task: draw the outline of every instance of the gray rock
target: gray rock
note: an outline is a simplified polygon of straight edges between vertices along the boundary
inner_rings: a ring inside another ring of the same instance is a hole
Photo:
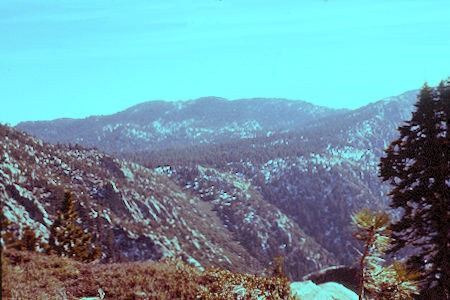
[[[317,285],[310,281],[304,281],[302,282],[294,282],[290,284],[292,295],[296,298],[294,299],[303,300],[357,300],[358,298],[357,294],[350,290],[346,288],[342,285],[334,282],[329,282]]]

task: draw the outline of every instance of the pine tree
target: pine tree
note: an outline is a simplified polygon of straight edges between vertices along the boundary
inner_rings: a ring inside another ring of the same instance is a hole
[[[272,277],[281,278],[286,278],[283,260],[283,258],[281,254],[276,257],[273,258],[273,264],[271,269]]]
[[[406,125],[399,127],[400,138],[392,142],[385,151],[386,157],[381,158],[380,167],[380,175],[384,181],[389,181],[393,188],[388,195],[392,196],[391,208],[401,208],[403,213],[401,219],[391,225],[393,245],[389,252],[395,253],[408,245],[415,247],[416,252],[407,260],[407,266],[420,272],[420,279],[424,282],[422,295],[430,298],[449,299],[450,295],[450,197],[449,184],[450,180],[449,137],[448,131],[450,102],[449,97],[449,82],[441,82],[437,90],[425,85],[420,92],[411,120],[406,122]],[[436,294],[431,295],[431,291]]]
[[[91,241],[92,237],[91,233],[85,233],[81,227],[77,225],[78,213],[74,210],[72,195],[70,191],[65,191],[64,199],[61,211],[58,211],[58,216],[52,226],[50,231],[49,246],[48,253],[55,253],[61,256],[70,257],[83,262],[90,262],[98,258],[100,254],[100,249],[94,246]]]
[[[36,234],[29,226],[25,226],[21,238],[16,237],[13,231],[8,231],[8,226],[10,225],[10,221],[4,215],[3,210],[0,211],[1,224],[1,228],[2,234],[1,233],[2,244],[2,248],[14,248],[18,250],[22,250],[35,251],[39,246],[43,247],[45,244],[41,241],[42,237]]]
[[[0,210],[1,228],[1,235],[2,249],[12,242],[14,241],[14,236],[13,232],[7,230],[7,228],[10,224],[10,221],[6,217],[3,212],[3,209]]]
[[[12,247],[21,250],[36,251],[37,247],[40,245],[41,237],[42,236],[36,236],[36,233],[28,226],[27,225],[24,229],[21,239],[18,240],[10,246],[8,247]]]
[[[360,276],[359,299],[365,299],[364,291],[367,291],[377,299],[384,299],[388,300],[401,299],[412,299],[410,295],[419,293],[415,279],[417,277],[416,273],[407,271],[402,263],[398,262],[385,266],[385,261],[383,257],[391,242],[390,233],[388,229],[390,222],[390,217],[386,212],[382,211],[371,212],[366,208],[352,215],[352,223],[357,228],[354,234],[356,238],[364,243],[364,249],[361,254],[360,263]]]
[[[388,237],[386,233],[388,223],[390,222],[389,216],[385,213],[371,213],[367,208],[352,215],[352,224],[358,227],[354,234],[355,238],[365,243],[364,249],[360,259],[360,273],[359,298],[360,300],[364,298],[364,291],[370,283],[372,270],[377,267],[377,263],[382,259],[381,256],[384,250],[389,243]]]

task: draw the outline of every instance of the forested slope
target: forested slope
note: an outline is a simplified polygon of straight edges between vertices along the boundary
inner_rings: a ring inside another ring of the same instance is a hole
[[[210,173],[216,180],[207,200],[201,190],[192,190],[171,180],[162,169],[152,170],[133,163],[118,159],[93,149],[59,146],[48,144],[10,127],[0,125],[0,194],[2,198],[2,209],[18,235],[27,224],[37,233],[48,239],[49,229],[62,202],[64,189],[71,190],[80,216],[80,225],[94,234],[93,241],[102,247],[102,260],[107,261],[159,259],[164,257],[177,256],[194,265],[205,267],[216,266],[231,270],[253,273],[264,271],[275,256],[280,254],[286,257],[287,273],[293,279],[315,270],[338,263],[336,259],[280,210],[264,199],[259,191],[247,180],[229,172],[198,168],[203,172],[196,177],[207,185],[211,183]]]

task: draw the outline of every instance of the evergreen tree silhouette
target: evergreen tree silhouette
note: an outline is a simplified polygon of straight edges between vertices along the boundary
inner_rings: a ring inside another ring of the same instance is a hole
[[[62,210],[58,212],[57,218],[53,224],[50,231],[49,245],[48,252],[51,253],[55,253],[61,256],[69,257],[84,262],[90,262],[98,258],[100,254],[100,249],[94,246],[91,241],[92,237],[92,234],[84,232],[82,228],[77,224],[78,214],[74,209],[72,195],[70,191],[65,191],[64,200],[62,206]]]
[[[409,245],[416,249],[416,254],[410,256],[407,262],[407,266],[420,272],[420,280],[424,283],[422,295],[431,299],[450,299],[450,187],[449,128],[450,92],[449,82],[442,82],[436,90],[426,85],[421,89],[411,120],[406,122],[406,125],[399,127],[400,138],[392,142],[389,147],[385,150],[386,156],[380,159],[380,175],[384,181],[389,181],[393,188],[388,195],[392,196],[391,208],[402,208],[403,215],[399,221],[393,223],[391,227],[393,240],[393,246],[389,251],[394,253]]]

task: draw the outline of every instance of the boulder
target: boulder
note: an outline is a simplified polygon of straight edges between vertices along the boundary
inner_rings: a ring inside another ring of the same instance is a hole
[[[301,282],[294,282],[290,285],[292,293],[295,299],[302,300],[312,300],[316,299],[325,300],[358,300],[357,294],[340,284],[333,282],[329,282],[317,285],[310,281],[305,281]]]

